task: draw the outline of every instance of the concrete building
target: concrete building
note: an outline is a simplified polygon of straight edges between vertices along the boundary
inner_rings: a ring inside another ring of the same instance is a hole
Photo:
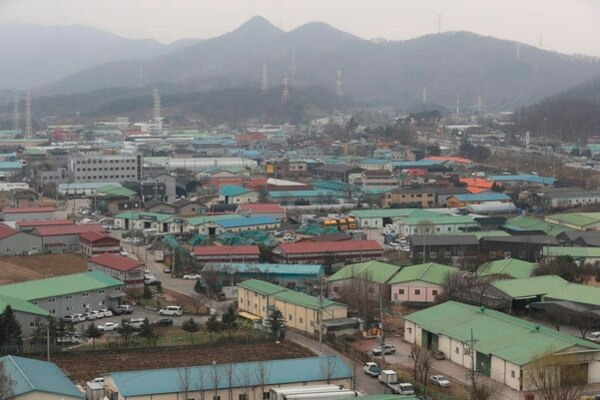
[[[368,261],[368,262],[346,265],[327,279],[329,297],[336,299],[342,297],[344,291],[357,292],[357,295],[371,297],[371,300],[377,300],[381,297],[385,298],[389,298],[389,286],[386,285],[392,277],[401,270],[398,266],[378,261]]]
[[[383,249],[379,243],[373,240],[348,240],[350,241],[320,242],[314,242],[306,241],[279,245],[272,250],[273,256],[277,261],[287,263],[314,263],[319,264],[345,262],[357,262],[383,258]]]
[[[441,351],[449,360],[466,368],[474,366],[477,372],[515,390],[515,399],[525,399],[517,391],[533,390],[529,375],[535,361],[544,356],[551,355],[568,360],[569,364],[585,368],[587,372],[586,384],[600,383],[600,345],[521,319],[490,309],[450,301],[405,316],[404,341],[434,351]],[[474,343],[469,343],[472,332]]]
[[[443,294],[443,284],[448,274],[454,274],[458,272],[458,268],[435,263],[421,264],[403,267],[389,282],[392,301],[402,303],[402,302],[415,303],[433,303],[438,295]]]
[[[0,212],[0,218],[4,221],[27,221],[50,220],[55,218],[56,207],[30,207],[16,208],[4,207]]]
[[[417,235],[440,235],[458,233],[463,233],[471,231],[476,231],[480,230],[480,225],[472,216],[466,215],[430,214],[423,212],[419,213],[414,213],[409,216],[396,218],[393,222],[394,229],[402,236]]]
[[[397,177],[393,176],[389,170],[378,169],[370,170],[372,169],[367,169],[362,172],[361,181],[362,187],[366,188],[385,187],[396,186],[400,183]]]
[[[219,201],[226,204],[237,204],[254,203],[258,202],[259,194],[253,191],[242,187],[236,186],[222,186],[220,190]]]
[[[256,216],[267,216],[275,219],[278,221],[284,221],[286,217],[286,211],[280,204],[258,203],[253,204],[240,204],[238,207],[238,212],[243,215]]]
[[[48,252],[57,253],[75,251],[79,250],[80,246],[80,235],[87,232],[105,233],[105,230],[101,224],[85,224],[81,225],[73,224],[68,225],[61,225],[39,226],[34,227],[31,232],[32,234],[40,237],[42,241],[42,248],[44,252]]]
[[[24,300],[49,312],[52,317],[61,318],[68,314],[82,313],[103,308],[108,308],[121,304],[121,300],[125,295],[122,290],[124,283],[98,271],[92,271],[18,283],[0,286],[0,296],[6,296]]]
[[[352,370],[337,356],[314,357],[227,364],[204,365],[185,368],[178,368],[121,372],[115,372],[105,375],[105,387],[107,396],[114,400],[182,400],[184,395],[189,399],[212,398],[216,400],[231,398],[241,400],[275,400],[270,395],[270,389],[311,385],[334,384],[346,389],[351,388]],[[180,376],[189,375],[190,383],[186,390],[182,388]],[[233,379],[230,384],[223,376],[226,370],[231,370]],[[220,377],[216,389],[211,381],[211,376]]]
[[[141,154],[133,153],[135,154],[114,154],[110,155],[98,154],[94,155],[90,154],[83,154],[72,156],[69,163],[69,174],[73,182],[103,182],[142,181],[142,169],[143,163]]]
[[[106,253],[94,256],[88,260],[88,269],[91,271],[98,271],[119,280],[123,282],[126,289],[135,288],[143,288],[144,284],[144,263],[138,260],[116,254],[110,254]]]
[[[80,400],[85,398],[85,396],[56,364],[46,361],[39,360],[8,355],[0,358],[0,362],[2,363],[7,374],[14,383],[13,394],[9,399],[13,400]]]
[[[204,263],[221,262],[256,262],[259,260],[260,252],[258,245],[221,246],[212,246],[200,246],[194,247],[193,252],[194,257],[199,261]]]
[[[277,229],[281,226],[281,222],[269,216],[258,216],[244,217],[240,216],[237,218],[221,219],[204,222],[206,223],[196,225],[197,232],[210,236],[215,235],[219,235],[225,232],[240,233],[238,232],[253,230],[260,230],[265,231]]]
[[[0,295],[0,313],[4,312],[7,306],[11,307],[15,316],[15,318],[20,325],[21,329],[21,337],[28,337],[32,335],[35,328],[35,319],[48,317],[50,314],[45,310],[22,299],[4,295]]]
[[[385,208],[401,206],[410,207],[431,208],[436,206],[436,196],[435,192],[427,188],[419,188],[415,189],[407,188],[402,188],[386,192],[383,197],[382,206]]]
[[[120,253],[120,240],[102,232],[88,231],[79,235],[79,241],[80,251],[88,257],[93,257],[100,254],[109,253]]]

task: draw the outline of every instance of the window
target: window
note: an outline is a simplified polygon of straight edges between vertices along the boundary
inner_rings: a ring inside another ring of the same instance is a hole
[[[270,392],[263,392],[262,397],[263,400],[269,400],[270,398]]]
[[[420,290],[419,289],[415,289],[414,292],[415,295],[420,295]]]
[[[458,354],[459,354],[459,347],[455,347],[455,353]]]
[[[299,323],[303,323],[303,320],[300,316],[298,320],[299,320]]]
[[[435,296],[438,294],[438,290],[432,290],[432,295]]]
[[[34,321],[31,321],[29,324],[30,327],[35,327],[36,325]]]
[[[408,333],[411,334],[412,332],[412,327],[407,327],[409,328],[406,328]]]
[[[57,312],[55,311],[57,310],[54,309],[50,310],[51,315],[52,314],[55,314]]]
[[[57,300],[54,298],[49,298],[48,301],[48,303],[53,303]]]
[[[437,253],[435,252],[430,252],[430,258],[435,259],[437,258]]]
[[[515,378],[516,376],[516,372],[513,370],[511,370],[511,378]]]
[[[444,252],[444,258],[447,258],[445,259],[451,258],[451,253],[447,251],[448,252]]]
[[[34,305],[38,305],[38,301],[32,301],[30,302]]]
[[[404,293],[404,289],[399,289],[399,294],[403,295]]]
[[[290,314],[288,319],[291,321],[293,318],[294,317]]]
[[[211,399],[216,400],[221,400],[220,397],[221,396],[213,396],[213,398]]]
[[[456,253],[458,257],[462,257],[464,256],[464,252],[462,251],[457,251],[457,253]]]
[[[511,258],[511,252],[506,251],[505,253],[504,251],[504,257],[507,258]]]
[[[103,290],[98,290],[98,294],[104,294],[105,292],[105,290],[101,289]]]
[[[72,299],[72,295],[66,295],[65,298],[67,300]]]
[[[496,257],[496,253],[494,251],[490,251],[489,254],[489,258],[494,258]]]
[[[339,290],[340,289],[336,286],[333,287],[333,292],[337,293]]]
[[[89,293],[82,293],[82,297],[89,297]]]
[[[70,306],[66,306],[66,311],[72,311],[72,307]]]
[[[243,393],[244,394],[239,394],[238,396],[238,400],[247,400],[247,394]]]

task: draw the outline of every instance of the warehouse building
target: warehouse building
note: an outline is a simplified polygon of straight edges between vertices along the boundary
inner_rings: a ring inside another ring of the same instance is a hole
[[[0,286],[0,296],[6,296],[24,300],[47,311],[56,318],[61,318],[68,314],[82,313],[103,308],[107,308],[119,305],[125,296],[123,292],[123,282],[97,271],[86,272],[54,277],[45,279],[35,280]]]
[[[35,323],[36,319],[46,317],[50,315],[47,311],[22,299],[9,296],[0,295],[0,313],[3,313],[6,307],[10,306],[12,309],[16,319],[19,323],[21,327],[21,337],[27,337],[31,336],[35,328]]]
[[[479,373],[492,379],[517,391],[527,391],[533,389],[528,377],[535,361],[546,355],[562,357],[587,370],[586,384],[600,383],[600,345],[490,309],[450,301],[405,316],[405,328],[404,339],[409,343],[435,351],[441,351],[449,360],[466,368],[474,367]],[[471,343],[471,332],[474,338]]]
[[[193,252],[194,257],[201,263],[228,262],[258,262],[260,254],[259,246],[255,245],[221,246],[214,246],[200,246],[194,247]]]
[[[389,286],[386,285],[392,277],[401,270],[398,266],[378,261],[369,261],[365,262],[347,265],[340,269],[327,279],[328,293],[331,298],[340,298],[344,291],[359,290],[366,287],[366,292],[364,289],[360,295],[370,295],[373,300],[377,300],[381,297],[385,298],[389,298]]]
[[[4,256],[33,254],[41,252],[43,248],[42,239],[38,236],[28,233],[19,231],[8,226],[0,223],[0,255]]]
[[[89,231],[81,234],[79,236],[80,251],[88,257],[93,257],[100,254],[109,253],[120,253],[120,240],[102,232]]]
[[[6,373],[14,383],[11,399],[16,400],[35,400],[39,399],[48,400],[79,400],[86,397],[56,364],[46,361],[8,355],[0,358],[0,362],[4,367]]]
[[[435,302],[437,296],[443,294],[443,284],[447,276],[458,272],[458,268],[435,263],[421,264],[403,267],[389,282],[391,293],[391,299],[395,302],[420,303],[431,303]]]
[[[143,288],[144,284],[144,263],[138,260],[116,254],[105,253],[94,256],[88,260],[88,269],[91,271],[97,271],[105,274],[119,280],[124,283],[124,287],[128,289],[133,288]]]
[[[334,384],[347,389],[351,388],[352,374],[351,368],[337,356],[312,357],[227,364],[204,365],[185,368],[178,368],[121,372],[113,372],[105,376],[105,387],[107,396],[114,400],[146,400],[150,399],[179,400],[185,396],[189,399],[212,398],[216,400],[230,398],[244,400],[259,399],[270,400],[270,389],[300,386],[326,384]],[[223,377],[226,371],[232,371],[231,383]],[[187,388],[183,388],[181,382],[186,375],[189,381]],[[215,389],[214,381],[218,382]]]
[[[319,264],[345,262],[357,262],[383,258],[383,249],[376,240],[348,240],[348,241],[324,242],[314,242],[306,241],[279,245],[272,250],[275,259],[281,262],[288,263],[294,263],[298,262]]]
[[[30,207],[16,208],[4,207],[0,212],[0,218],[4,221],[27,221],[50,220],[54,219],[55,217],[56,208],[52,207]]]
[[[87,232],[106,232],[101,224],[85,224],[81,225],[71,224],[67,225],[36,226],[31,233],[40,237],[42,241],[42,248],[44,252],[60,253],[64,252],[77,251],[80,247],[80,235]]]

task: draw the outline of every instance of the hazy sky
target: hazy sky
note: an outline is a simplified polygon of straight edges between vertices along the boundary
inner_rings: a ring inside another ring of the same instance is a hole
[[[0,0],[0,22],[11,21],[50,25],[63,25],[78,24],[92,26],[132,38],[154,38],[165,43],[182,38],[208,38],[234,29],[253,15],[262,15],[285,30],[290,30],[308,21],[324,21],[340,29],[365,38],[406,39],[438,31],[438,15],[441,15],[441,30],[467,30],[496,37],[521,41],[538,46],[542,37],[542,47],[566,53],[580,53],[600,56],[600,0],[215,0]]]

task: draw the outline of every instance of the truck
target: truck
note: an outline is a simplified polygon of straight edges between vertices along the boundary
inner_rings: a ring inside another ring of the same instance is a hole
[[[154,258],[156,262],[163,262],[164,260],[164,251],[160,250],[156,250],[154,253]]]
[[[374,362],[366,362],[363,368],[364,373],[373,377],[377,377],[380,375],[382,371],[380,367]]]
[[[415,394],[414,386],[409,383],[402,383],[398,382],[398,378],[396,372],[392,370],[383,370],[377,379],[381,382],[395,394],[404,395],[411,395]]]

